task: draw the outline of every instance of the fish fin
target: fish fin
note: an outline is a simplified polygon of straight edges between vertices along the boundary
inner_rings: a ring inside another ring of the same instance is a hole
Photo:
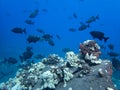
[[[108,37],[104,37],[104,42],[108,42],[106,41],[110,38]]]

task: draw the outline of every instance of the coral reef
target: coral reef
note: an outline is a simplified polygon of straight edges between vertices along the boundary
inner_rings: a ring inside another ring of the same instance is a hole
[[[99,45],[94,41],[92,40],[88,40],[80,44],[80,52],[79,54],[75,54],[75,53],[71,51],[66,53],[64,59],[60,57],[56,54],[50,54],[47,58],[43,58],[42,61],[34,64],[32,64],[23,68],[19,69],[15,77],[16,78],[9,79],[9,81],[0,84],[0,90],[117,90],[112,82],[111,77],[112,73],[112,69],[111,62],[107,60],[101,61],[103,60],[99,59],[99,55],[101,54]]]
[[[92,64],[97,64],[101,63],[101,60],[98,60],[99,57],[101,53],[100,48],[100,46],[93,40],[86,40],[88,41],[84,41],[81,45],[80,43],[80,52],[83,58],[88,62],[90,63],[88,64],[94,65]]]

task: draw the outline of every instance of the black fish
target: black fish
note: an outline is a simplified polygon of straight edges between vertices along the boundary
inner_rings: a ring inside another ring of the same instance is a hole
[[[115,49],[114,48],[114,45],[112,44],[108,44],[108,48],[111,50]]]
[[[119,59],[115,58],[112,58],[112,63],[113,67],[117,70],[120,70],[120,63]]]
[[[119,56],[119,53],[118,53],[111,51],[107,53],[109,54],[108,55],[111,57],[115,57]]]
[[[16,27],[11,30],[11,31],[18,34],[22,34],[22,33],[26,34],[27,33],[25,28],[23,29],[19,27]]]
[[[73,50],[69,48],[64,48],[61,50],[65,53]]]
[[[39,33],[44,34],[46,33],[41,29],[37,28],[39,29],[36,29]]]
[[[77,18],[77,14],[75,13],[73,13],[73,17],[76,18]]]
[[[39,59],[43,59],[45,56],[41,54],[36,55],[34,58]]]
[[[35,18],[38,14],[39,10],[37,9],[35,9],[29,16],[29,18]]]
[[[46,9],[42,9],[43,12],[48,12],[48,10]]]
[[[60,40],[61,40],[61,37],[60,36],[56,34],[56,38]]]
[[[41,37],[46,41],[49,41],[52,37],[53,39],[53,36],[49,34],[45,34]]]
[[[40,39],[40,37],[38,36],[33,35],[29,35],[27,39],[28,42],[31,43],[35,43],[39,41]]]
[[[90,23],[94,22],[99,19],[99,16],[91,16],[86,22],[86,23]]]
[[[90,27],[90,25],[89,24],[81,23],[81,24],[78,30],[81,31],[82,31]]]
[[[93,38],[98,38],[96,39],[103,40],[103,38],[105,43],[109,38],[110,37],[105,37],[103,32],[97,31],[90,31],[92,32],[88,32],[91,34]]]
[[[18,62],[15,58],[11,57],[7,58],[6,58],[2,61],[0,63],[5,63],[3,64],[7,63],[12,64],[16,64]]]
[[[50,46],[55,46],[55,44],[53,40],[51,38],[50,40],[49,38],[48,43]]]
[[[74,28],[69,28],[69,31],[74,32],[76,32],[76,29]]]
[[[30,25],[34,25],[34,22],[31,20],[27,20],[29,19],[25,20],[25,23]]]
[[[21,61],[22,62],[27,61],[25,60],[31,59],[33,55],[32,48],[30,47],[26,47],[26,51],[24,52],[23,53],[23,54],[19,56]]]

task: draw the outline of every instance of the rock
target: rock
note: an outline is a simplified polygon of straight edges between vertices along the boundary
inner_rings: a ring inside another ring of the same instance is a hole
[[[64,87],[63,86],[64,83],[62,82],[57,85],[55,90],[69,90],[69,88],[72,88],[72,90],[108,90],[108,87],[112,89],[109,89],[112,90],[117,90],[114,86],[113,82],[112,81],[111,77],[112,73],[111,75],[112,66],[111,62],[110,62],[106,60],[105,61],[101,61],[103,62],[99,65],[93,66],[91,68],[91,72],[87,75],[86,76],[81,78],[75,77],[71,80],[68,82],[67,81],[67,85],[68,86]],[[104,76],[100,77],[98,74],[99,69],[100,69],[104,70],[102,71],[104,74]]]

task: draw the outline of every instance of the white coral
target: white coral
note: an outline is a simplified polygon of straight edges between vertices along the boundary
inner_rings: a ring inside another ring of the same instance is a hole
[[[66,87],[66,82],[73,78],[73,74],[70,72],[69,68],[64,68],[63,73],[64,71],[64,79],[63,77],[64,83],[64,87]]]
[[[58,84],[58,82],[56,78],[57,78],[57,75],[56,74],[51,72],[52,71],[48,71],[44,72],[41,76],[42,81],[43,79],[43,84],[41,88],[42,89],[48,88],[53,89],[54,89],[56,84]]]
[[[70,65],[76,67],[78,67],[78,63],[77,63],[79,59],[78,58],[76,54],[74,52],[70,51],[71,52],[67,52],[65,58],[67,59],[67,63],[68,61]]]

